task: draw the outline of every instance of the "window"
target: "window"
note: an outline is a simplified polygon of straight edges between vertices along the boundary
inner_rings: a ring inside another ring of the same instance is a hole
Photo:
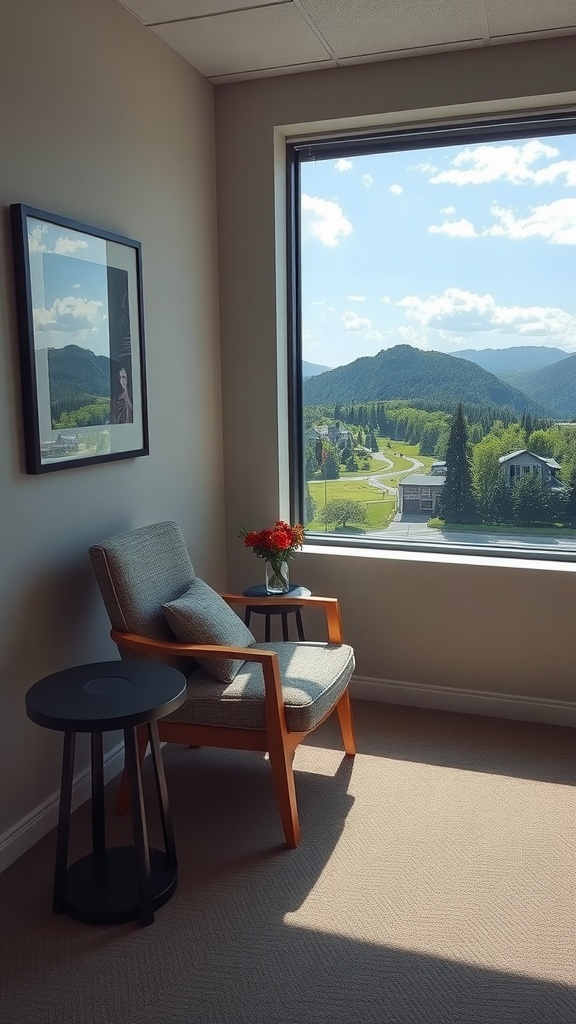
[[[333,544],[466,551],[576,560],[576,112],[427,126],[345,138],[308,140],[289,144],[290,223],[289,282],[291,489],[293,517],[305,523],[307,538]],[[534,464],[534,455],[549,462],[551,473]]]

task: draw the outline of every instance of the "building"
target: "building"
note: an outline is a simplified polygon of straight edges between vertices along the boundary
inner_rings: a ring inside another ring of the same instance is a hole
[[[429,517],[435,513],[442,491],[446,477],[431,473],[429,474],[412,474],[399,481],[398,488],[398,513],[426,513]]]
[[[523,475],[533,474],[541,477],[543,483],[551,487],[561,488],[563,486],[557,475],[561,467],[555,459],[540,456],[526,449],[522,449],[499,458],[499,463],[505,475],[507,481],[511,484]]]

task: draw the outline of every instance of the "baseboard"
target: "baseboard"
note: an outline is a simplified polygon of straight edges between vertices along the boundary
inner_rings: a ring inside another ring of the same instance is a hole
[[[350,696],[361,699],[433,709],[534,722],[576,727],[576,703],[532,697],[418,684],[393,680],[380,680],[354,676],[350,685]]]
[[[56,826],[58,817],[59,799],[59,792],[56,792],[41,805],[6,832],[0,836],[0,873],[21,856]],[[122,742],[104,756],[104,778],[105,784],[122,771],[124,760],[124,746]],[[91,796],[91,778],[90,765],[75,778],[72,800],[73,811]]]

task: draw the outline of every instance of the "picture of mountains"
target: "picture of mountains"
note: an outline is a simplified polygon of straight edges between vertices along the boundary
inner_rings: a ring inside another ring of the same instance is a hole
[[[398,345],[370,357],[362,357],[349,364],[335,368],[305,379],[303,392],[304,404],[309,406],[351,402],[384,401],[394,399],[448,402],[506,408],[520,415],[528,411],[534,415],[553,418],[555,414],[547,403],[524,390],[519,385],[507,382],[470,360],[433,351],[424,351],[408,345]],[[574,369],[576,377],[576,356],[574,356]],[[569,360],[563,359],[558,365],[564,364]],[[576,395],[573,382],[570,389]]]
[[[304,378],[316,375],[330,369],[330,367],[323,365],[302,361],[302,374]]]

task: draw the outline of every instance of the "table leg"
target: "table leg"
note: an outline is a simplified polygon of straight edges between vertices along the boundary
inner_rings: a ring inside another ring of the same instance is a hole
[[[53,913],[60,914],[65,908],[65,893],[70,824],[71,802],[72,797],[75,745],[75,732],[66,732],[64,738],[59,813],[57,833],[57,845],[53,897]]]
[[[140,914],[142,926],[154,923],[154,913],[151,872],[142,783],[138,753],[136,727],[124,729],[125,753],[125,760],[128,771],[130,790],[135,852],[140,900]]]
[[[249,626],[250,621],[251,617],[251,609],[250,607],[246,607],[245,614],[245,624],[248,628]]]
[[[305,637],[302,619],[300,608],[297,608],[295,615],[297,627],[298,637],[300,641],[304,641]]]
[[[271,615],[266,612],[265,615],[265,642],[270,642],[270,625]]]
[[[288,614],[283,612],[281,616],[282,620],[282,629],[283,641],[288,641],[289,639]]]
[[[92,791],[92,841],[94,853],[102,853],[105,848],[105,815],[104,792],[103,749],[102,732],[92,732],[91,737],[91,769]]]
[[[166,781],[159,740],[157,722],[149,723],[148,728],[155,776],[160,805],[161,817],[167,861],[171,867],[177,867],[177,862],[174,835],[169,807]]]

